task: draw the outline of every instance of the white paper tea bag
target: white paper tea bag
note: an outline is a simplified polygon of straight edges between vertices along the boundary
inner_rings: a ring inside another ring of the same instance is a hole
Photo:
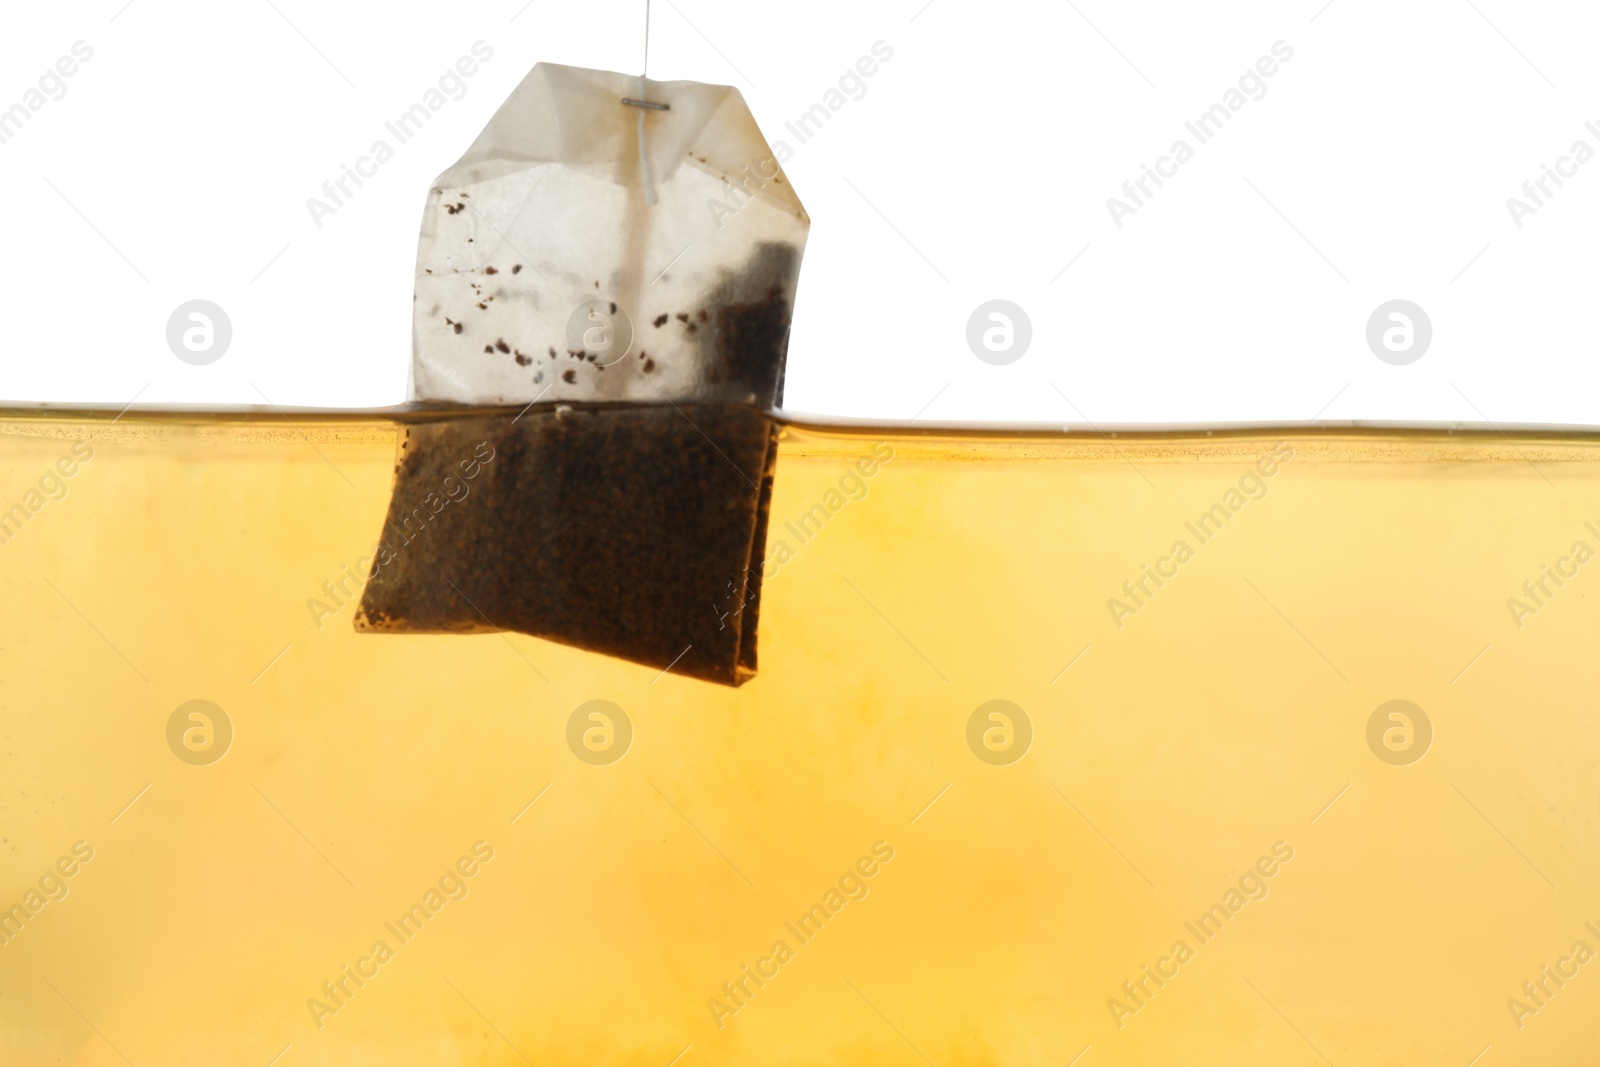
[[[433,185],[423,222],[416,283],[411,399],[503,408],[501,413],[430,411],[407,427],[384,535],[355,623],[359,630],[388,633],[522,632],[723,684],[739,685],[756,673],[756,625],[788,334],[808,217],[736,89],[688,82],[651,82],[618,74],[541,64],[522,83],[465,156]]]

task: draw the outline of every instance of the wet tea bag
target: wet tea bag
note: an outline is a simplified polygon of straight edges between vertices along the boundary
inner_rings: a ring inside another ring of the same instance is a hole
[[[390,514],[356,622],[361,630],[410,633],[519,631],[726,684],[739,684],[753,674],[760,576],[788,331],[809,219],[737,89],[691,82],[658,82],[612,73],[540,63],[516,90],[464,157],[435,182],[424,215],[417,268],[411,394],[413,401],[503,408],[492,414],[441,410],[412,423],[404,436]]]

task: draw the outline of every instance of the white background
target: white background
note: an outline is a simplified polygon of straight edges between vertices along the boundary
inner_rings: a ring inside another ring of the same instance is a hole
[[[863,418],[1101,423],[1338,419],[1600,423],[1592,311],[1600,159],[1584,167],[1518,229],[1505,202],[1582,137],[1600,151],[1600,69],[1592,60],[1600,12],[1577,2],[1310,0],[1219,4],[933,0],[772,5],[730,0],[655,0],[650,75],[738,85],[769,138],[796,149],[785,168],[814,219],[790,348],[788,410]],[[12,6],[0,45],[0,109],[14,104],[80,39],[95,54],[0,152],[5,223],[0,400],[380,406],[404,400],[416,236],[425,193],[536,61],[639,71],[643,0],[330,3],[305,0],[98,0]],[[495,55],[430,125],[319,230],[305,205],[481,38]],[[1280,39],[1295,51],[1253,99],[1119,230],[1105,203],[1186,130]],[[231,316],[235,340],[221,361],[199,368],[173,358],[164,336],[172,309],[196,297],[218,302]],[[1364,340],[1368,315],[1394,297],[1421,304],[1434,324],[1431,349],[1407,367],[1378,361]],[[967,317],[995,297],[1022,305],[1033,323],[1030,350],[1007,367],[981,363],[966,346]],[[895,56],[803,147],[784,130],[881,39]]]

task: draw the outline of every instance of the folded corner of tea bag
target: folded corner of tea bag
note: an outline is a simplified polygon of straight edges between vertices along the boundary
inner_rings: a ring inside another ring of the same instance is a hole
[[[506,410],[423,416],[406,428],[384,535],[355,623],[360,631],[396,633],[522,632],[723,684],[738,685],[754,674],[760,585],[790,322],[809,219],[736,89],[540,64],[525,80],[467,153],[432,188],[419,244],[411,398]]]

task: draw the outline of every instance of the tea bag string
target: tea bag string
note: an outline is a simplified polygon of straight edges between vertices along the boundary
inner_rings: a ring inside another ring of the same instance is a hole
[[[644,39],[644,61],[640,81],[639,98],[624,97],[620,100],[622,104],[648,110],[670,111],[670,104],[645,100],[648,82],[649,38],[650,32],[651,0],[646,0]]]
[[[658,203],[649,154],[646,112],[650,110],[670,111],[670,105],[647,100],[648,90],[649,29],[650,25],[651,0],[645,0],[644,55],[642,72],[640,76],[638,98],[622,98],[622,105],[640,108],[637,123],[637,131],[641,186],[646,204],[653,207]]]

